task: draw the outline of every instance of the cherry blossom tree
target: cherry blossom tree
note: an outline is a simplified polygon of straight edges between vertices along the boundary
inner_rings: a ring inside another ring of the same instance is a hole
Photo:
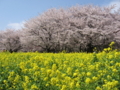
[[[20,33],[17,33],[20,31],[15,31],[11,29],[7,29],[7,30],[0,33],[0,38],[1,36],[0,43],[1,49],[6,50],[10,52],[15,52],[19,51],[21,47],[20,40]]]
[[[78,52],[82,51],[87,52],[92,52],[95,47],[100,51],[109,46],[109,45],[113,40],[115,43],[115,48],[120,48],[120,14],[119,10],[114,12],[111,10],[113,10],[115,6],[114,5],[110,7],[102,7],[91,5],[81,6],[83,5],[77,5],[66,9],[62,8],[58,9],[53,8],[29,20],[24,24],[24,28],[20,30],[21,34],[19,34],[21,35],[15,34],[19,32],[7,31],[2,35],[0,33],[0,37],[2,37],[1,41],[5,43],[3,46],[8,50],[10,51],[12,48],[12,51],[19,51],[18,48],[22,51],[30,51],[49,52],[60,52],[64,50],[68,52]],[[10,40],[11,44],[8,44]]]

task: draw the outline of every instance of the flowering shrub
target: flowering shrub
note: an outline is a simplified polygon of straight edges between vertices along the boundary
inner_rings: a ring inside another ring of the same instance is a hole
[[[113,51],[105,51],[97,53],[47,53],[34,53],[30,52],[26,53],[14,53],[4,52],[0,53],[0,90],[119,90],[120,88],[120,52],[119,52],[115,50]]]

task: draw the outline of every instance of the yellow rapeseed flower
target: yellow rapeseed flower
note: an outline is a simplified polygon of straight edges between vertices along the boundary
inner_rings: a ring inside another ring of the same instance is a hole
[[[7,84],[7,80],[3,80],[4,83]]]
[[[110,51],[113,49],[109,47],[108,46],[107,50]]]
[[[28,84],[29,82],[29,77],[27,76],[23,76],[25,77],[25,80]]]
[[[70,67],[67,68],[67,73],[68,75],[72,75],[72,68]]]
[[[17,74],[14,80],[14,82],[19,82],[20,76],[18,75]]]
[[[113,55],[109,55],[108,58],[108,59],[112,59],[113,57]]]
[[[49,86],[48,82],[45,86]]]
[[[91,76],[91,73],[89,72],[87,72],[87,76]]]
[[[40,90],[34,83],[31,87],[32,90],[37,90],[35,89]]]
[[[39,68],[36,64],[33,68],[34,71],[39,70]]]
[[[87,84],[91,83],[91,79],[90,78],[86,78],[85,83]]]
[[[73,77],[75,77],[79,75],[77,73],[73,73]]]
[[[97,81],[98,79],[98,77],[94,77],[96,76],[92,77],[92,79],[93,81]]]
[[[109,75],[107,75],[107,79],[111,79],[111,76]]]
[[[70,88],[74,88],[75,84],[75,82],[73,80],[70,84]]]
[[[51,84],[54,85],[58,82],[58,79],[53,77],[52,79],[51,77]]]
[[[114,72],[118,72],[118,70],[116,69],[111,70]]]
[[[56,71],[57,69],[57,65],[55,64],[52,65],[52,70]]]
[[[8,73],[10,73],[10,76],[12,76],[16,73],[13,71]]]
[[[47,75],[49,76],[52,72],[52,70],[50,69],[47,70]]]
[[[47,81],[48,79],[48,77],[46,77],[45,76],[44,81]]]
[[[76,84],[77,89],[78,88],[80,88],[80,85],[78,81]]]
[[[66,76],[65,79],[66,82],[69,83],[70,83],[72,79],[70,78],[72,77]]]
[[[98,85],[95,90],[102,90],[102,87],[101,89]]]
[[[115,43],[116,42],[111,42],[109,46],[113,46]]]
[[[59,90],[67,90],[67,86],[66,85],[62,85],[62,88]]]

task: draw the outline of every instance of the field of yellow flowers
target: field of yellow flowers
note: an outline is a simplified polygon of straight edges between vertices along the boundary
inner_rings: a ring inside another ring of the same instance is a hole
[[[103,52],[95,53],[44,53],[32,52],[24,53],[20,52],[18,53],[14,53],[4,52],[0,53],[0,90],[120,90],[120,52],[116,51],[112,51],[108,52],[102,51]]]

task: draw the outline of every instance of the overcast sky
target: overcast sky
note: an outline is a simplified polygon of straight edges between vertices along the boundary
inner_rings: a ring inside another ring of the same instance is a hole
[[[99,6],[107,6],[111,5],[116,4],[117,8],[120,7],[120,0],[0,0],[0,30],[4,30],[8,28],[19,29],[22,27],[26,20],[30,20],[29,19],[34,17],[37,16],[45,11],[46,11],[51,8],[67,8],[78,4],[82,5],[86,5],[91,4]]]

